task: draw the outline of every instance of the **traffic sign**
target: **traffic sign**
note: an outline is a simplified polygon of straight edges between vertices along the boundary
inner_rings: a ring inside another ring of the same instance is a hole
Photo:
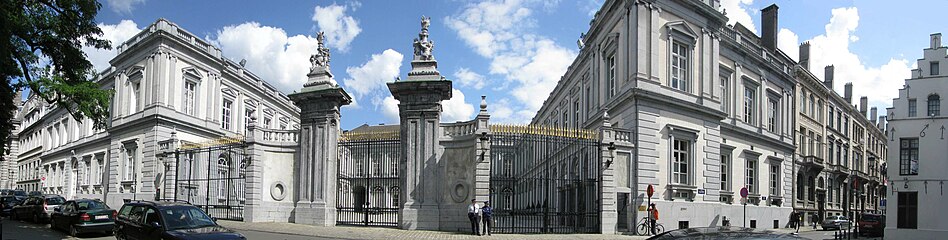
[[[41,181],[45,181],[47,179],[45,177],[41,177]]]
[[[652,185],[650,183],[647,188],[647,195],[650,199],[652,197],[654,193],[654,189]]]
[[[746,198],[748,195],[748,189],[745,187],[743,187],[740,192],[740,194],[742,198]]]

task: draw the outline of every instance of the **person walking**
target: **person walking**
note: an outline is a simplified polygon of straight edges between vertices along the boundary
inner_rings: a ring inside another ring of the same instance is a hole
[[[800,225],[803,225],[802,218],[803,220],[802,213],[798,212],[794,212],[793,215],[794,226],[796,233],[799,233]]]
[[[481,209],[480,208],[477,204],[475,199],[472,199],[471,204],[468,208],[468,216],[471,222],[472,232],[474,234],[480,236],[479,226]]]
[[[482,226],[484,230],[482,234],[483,235],[487,234],[486,235],[490,236],[491,234],[492,220],[492,207],[491,207],[489,202],[485,200],[484,205],[485,206],[481,208],[482,222],[483,222]]]

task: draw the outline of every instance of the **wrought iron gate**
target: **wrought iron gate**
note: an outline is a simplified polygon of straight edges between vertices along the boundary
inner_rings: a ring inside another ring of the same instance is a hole
[[[245,199],[245,182],[247,168],[250,162],[250,158],[245,151],[246,144],[242,140],[232,139],[222,139],[209,144],[185,144],[179,149],[175,151],[175,178],[174,201],[186,201],[202,209],[210,216],[219,219],[242,221]]]
[[[514,126],[492,125],[491,150],[490,197],[495,224],[492,230],[501,233],[598,233],[600,229],[599,193],[601,157],[597,132],[583,129],[572,130],[556,129],[534,126]]]
[[[400,142],[397,131],[389,132],[349,132],[342,134],[339,142],[338,153],[337,213],[337,225],[353,225],[374,226],[397,227],[399,206],[398,165],[401,154]]]

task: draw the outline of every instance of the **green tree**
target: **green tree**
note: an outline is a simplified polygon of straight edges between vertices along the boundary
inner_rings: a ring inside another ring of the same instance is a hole
[[[96,128],[104,128],[109,115],[109,102],[112,96],[112,90],[102,89],[95,81],[97,75],[91,63],[81,49],[83,45],[101,49],[110,49],[110,42],[101,38],[102,32],[94,20],[101,7],[99,3],[93,0],[1,0],[0,5],[0,57],[0,77],[6,80],[6,84],[0,84],[0,140],[5,143],[11,132],[12,125],[11,120],[17,107],[13,102],[14,98],[19,97],[16,90],[26,88],[48,103],[67,110],[70,115],[78,121],[88,117],[92,119]],[[6,144],[0,144],[0,151],[4,150]]]

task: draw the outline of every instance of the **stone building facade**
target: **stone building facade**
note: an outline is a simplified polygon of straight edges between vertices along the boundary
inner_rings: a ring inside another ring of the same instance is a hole
[[[122,199],[145,199],[166,198],[160,193],[173,164],[157,155],[169,147],[160,143],[171,138],[173,133],[180,144],[199,143],[224,137],[243,137],[252,128],[288,131],[299,128],[299,110],[285,95],[238,64],[221,56],[220,50],[168,20],[160,19],[129,40],[116,46],[119,54],[110,61],[111,67],[102,72],[96,81],[102,88],[114,91],[107,129],[94,129],[89,119],[77,122],[62,109],[45,103],[34,95],[28,98],[21,110],[22,126],[20,133],[21,144],[18,165],[21,175],[17,183],[18,188],[62,195],[67,198],[101,198],[112,206],[121,206]]]
[[[732,225],[765,228],[783,226],[791,210],[792,183],[794,103],[795,80],[791,74],[794,62],[776,48],[776,5],[763,9],[764,35],[759,37],[740,25],[726,26],[727,19],[718,9],[718,1],[606,1],[582,39],[582,50],[531,123],[564,127],[597,128],[605,115],[611,116],[611,126],[616,132],[616,148],[613,193],[603,194],[603,205],[616,204],[612,210],[604,206],[603,211],[614,211],[616,230],[630,231],[645,212],[647,186],[651,185],[657,190],[651,201],[663,212],[659,222],[671,229],[683,227],[720,226],[726,217]],[[746,215],[742,213],[740,190],[746,186],[749,192]]]
[[[948,161],[945,161],[948,150],[945,138],[945,129],[948,124],[948,117],[941,113],[942,95],[948,95],[948,48],[942,44],[942,34],[936,33],[930,35],[930,47],[923,49],[923,57],[917,60],[917,68],[912,70],[910,79],[906,79],[904,87],[899,90],[898,98],[893,99],[892,106],[886,110],[888,122],[886,129],[889,135],[887,142],[889,149],[887,167],[887,175],[891,182],[891,189],[887,192],[889,205],[885,213],[887,215],[885,232],[886,236],[897,236],[901,239],[941,239],[948,230],[948,222],[942,219],[948,212],[948,208],[945,204],[944,183],[948,180],[945,173],[948,168]]]
[[[797,165],[794,171],[794,209],[807,214],[807,219],[822,219],[828,216],[844,215],[853,220],[857,213],[881,213],[880,205],[885,196],[885,178],[882,173],[887,151],[884,130],[885,120],[884,116],[877,116],[877,109],[873,106],[871,111],[867,112],[868,97],[861,97],[858,105],[853,105],[852,83],[846,83],[842,97],[833,90],[834,76],[834,66],[825,66],[824,71],[824,80],[820,81],[809,71],[809,43],[803,43],[800,47],[800,64],[793,69],[797,82],[796,134],[797,138],[796,161]]]

